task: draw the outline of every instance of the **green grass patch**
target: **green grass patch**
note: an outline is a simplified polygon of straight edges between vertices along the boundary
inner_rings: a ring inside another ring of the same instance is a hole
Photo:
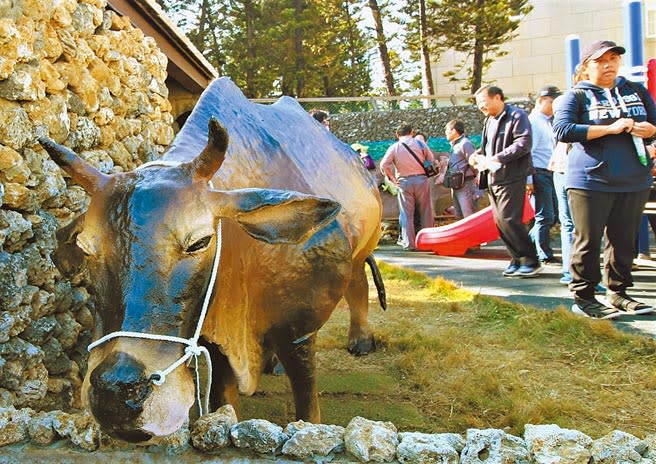
[[[345,393],[357,395],[375,394],[376,395],[389,395],[394,394],[398,384],[395,376],[388,373],[380,373],[368,372],[364,374],[360,372],[339,371],[335,372],[325,372],[318,379],[318,390],[323,393]]]
[[[401,400],[392,396],[385,400],[379,397],[375,398],[377,410],[372,409],[371,398],[367,396],[360,398],[354,397],[330,396],[322,395],[320,399],[322,410],[322,421],[326,423],[347,425],[354,416],[361,416],[371,420],[388,421],[401,428],[414,428],[418,426],[426,427],[424,416],[410,400]]]
[[[288,423],[294,421],[294,404],[289,393],[264,394],[260,393],[256,394],[243,400],[241,404],[239,416],[240,420],[255,419],[267,419],[284,427]]]
[[[430,286],[431,280],[425,274],[406,268],[390,265],[381,261],[377,262],[379,269],[384,276],[385,281],[402,281],[411,287],[420,288],[424,288]]]

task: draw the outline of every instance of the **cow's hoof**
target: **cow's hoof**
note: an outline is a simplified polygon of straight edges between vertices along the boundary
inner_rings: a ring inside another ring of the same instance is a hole
[[[354,342],[350,342],[348,348],[348,352],[356,356],[363,356],[375,351],[375,342],[373,336],[367,338],[363,338],[358,340]]]

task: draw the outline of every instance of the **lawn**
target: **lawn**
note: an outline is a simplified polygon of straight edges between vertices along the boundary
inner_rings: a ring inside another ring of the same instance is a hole
[[[656,418],[651,414],[656,408],[656,342],[652,338],[620,332],[609,321],[595,321],[575,316],[564,309],[545,311],[510,303],[500,298],[475,295],[440,278],[432,279],[418,273],[379,263],[387,289],[388,311],[380,311],[373,286],[370,282],[370,322],[376,333],[377,351],[365,357],[352,357],[345,349],[348,326],[348,313],[345,303],[341,303],[318,336],[318,380],[323,423],[346,425],[353,416],[393,422],[400,431],[447,432],[464,433],[467,428],[498,428],[520,436],[526,424],[557,424],[562,427],[577,429],[595,438],[617,429],[642,437],[656,430]],[[265,375],[254,396],[242,400],[242,419],[254,417],[264,418],[284,426],[294,419],[294,408],[286,377]]]

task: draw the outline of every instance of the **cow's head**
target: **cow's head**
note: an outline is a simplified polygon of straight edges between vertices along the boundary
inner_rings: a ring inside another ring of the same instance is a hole
[[[208,182],[224,161],[228,140],[226,130],[212,118],[209,123],[208,146],[193,161],[176,166],[151,167],[127,173],[105,175],[66,148],[44,138],[39,140],[54,160],[92,195],[87,213],[58,233],[60,247],[55,257],[62,272],[71,273],[84,261],[88,268],[96,299],[97,315],[95,338],[119,331],[126,331],[189,338],[194,332],[210,276],[217,243],[216,231],[219,218],[231,218],[253,237],[271,243],[298,243],[334,218],[340,206],[332,201],[289,191],[254,189],[219,191],[208,188]],[[180,358],[184,347],[177,343],[117,337],[92,350],[82,392],[83,399],[104,430],[117,438],[135,442],[175,432],[186,419],[194,398],[194,386],[191,374],[184,365],[174,370],[162,385],[155,385],[151,379],[152,373],[165,368]]]

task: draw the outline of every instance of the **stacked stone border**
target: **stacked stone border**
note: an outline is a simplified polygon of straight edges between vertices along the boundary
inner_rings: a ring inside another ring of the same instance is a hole
[[[116,441],[103,434],[87,413],[72,414],[56,411],[36,413],[29,409],[0,409],[0,463],[26,460],[44,462],[86,462],[87,458],[113,460],[129,457],[130,462],[150,462],[158,456],[196,457],[205,462],[204,456],[232,462],[378,462],[468,464],[500,464],[521,463],[552,464],[625,463],[648,464],[656,460],[656,434],[647,435],[644,439],[616,430],[596,440],[577,430],[565,429],[553,424],[543,425],[526,424],[522,438],[498,429],[468,429],[464,436],[457,433],[435,433],[401,432],[390,422],[373,421],[360,417],[354,417],[346,427],[297,421],[288,424],[285,428],[262,419],[254,419],[238,422],[233,407],[226,405],[215,412],[201,417],[191,425],[155,443],[139,446]]]

